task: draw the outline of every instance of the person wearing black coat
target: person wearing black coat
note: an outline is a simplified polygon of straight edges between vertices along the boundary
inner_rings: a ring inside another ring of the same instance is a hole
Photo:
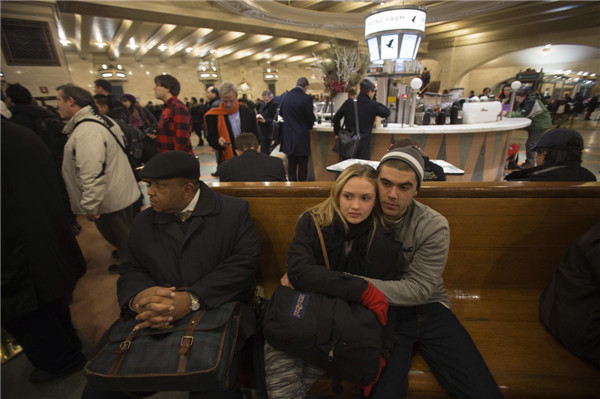
[[[361,138],[357,153],[355,158],[360,159],[370,160],[371,150],[371,135],[374,122],[376,117],[379,116],[386,119],[390,115],[390,110],[384,105],[374,100],[375,91],[375,87],[374,83],[367,79],[363,79],[360,83],[360,92],[356,100],[358,115],[359,131]],[[340,122],[343,117],[346,127],[355,131],[356,121],[354,103],[354,99],[348,99],[336,113],[332,119],[334,129],[334,133],[337,139],[341,126]],[[346,159],[340,156],[340,161]]]
[[[271,136],[274,120],[277,110],[277,104],[273,100],[273,93],[269,90],[265,90],[262,94],[263,102],[260,103],[260,107],[256,116],[258,124],[258,138],[261,149],[260,151],[265,154],[270,154]]]
[[[539,306],[540,320],[553,336],[559,340],[564,346],[576,355],[590,362],[600,370],[600,324],[597,319],[600,309],[600,223],[596,223],[593,227],[574,240],[565,253],[551,281],[540,296]]]
[[[310,142],[310,131],[316,119],[313,110],[313,102],[311,96],[305,93],[309,85],[307,78],[302,77],[298,79],[296,87],[282,96],[281,103],[280,112],[284,120],[281,138],[281,151],[287,155],[288,161],[288,175],[289,181],[306,181],[308,177],[308,160],[311,153]]]
[[[257,136],[257,126],[256,115],[253,109],[247,107],[239,103],[237,99],[237,87],[229,82],[225,82],[220,86],[221,102],[218,107],[209,109],[204,117],[208,143],[213,148],[220,154],[218,164],[237,155],[235,153],[236,147],[235,140],[238,135],[242,133],[252,133]],[[222,117],[225,123],[225,131],[220,131],[219,121]],[[232,125],[232,119],[237,116],[239,123],[237,126]]]
[[[2,120],[2,242],[2,326],[16,339],[35,368],[28,378],[33,383],[47,382],[81,369],[87,360],[81,352],[82,344],[72,323],[69,306],[74,288],[79,279],[86,271],[85,260],[71,229],[61,197],[57,170],[51,155],[42,140],[32,131],[6,120]]]
[[[139,323],[135,328],[161,328],[170,326],[171,321],[178,320],[201,309],[212,309],[232,301],[240,301],[241,317],[235,354],[232,362],[230,384],[221,391],[207,392],[190,392],[190,398],[242,398],[234,374],[239,361],[239,352],[255,331],[255,316],[251,305],[255,288],[255,276],[260,256],[260,245],[249,211],[249,204],[244,200],[214,192],[201,180],[198,160],[191,154],[181,151],[168,151],[157,155],[148,162],[140,173],[140,177],[149,184],[148,192],[151,207],[137,215],[131,227],[130,244],[130,258],[119,266],[120,277],[117,282],[118,302],[124,318],[135,317]],[[83,398],[124,397],[120,392],[109,392],[105,395],[88,385],[85,389]]]
[[[238,156],[232,158],[220,164],[217,169],[218,174],[221,182],[251,182],[274,181],[287,181],[283,161],[279,158],[268,155],[258,151],[259,145],[255,135],[248,133],[241,133],[236,140],[237,147],[236,152]]]
[[[538,166],[531,168],[519,170],[511,173],[505,177],[505,181],[595,181],[597,180],[594,174],[581,166],[584,144],[582,136],[576,130],[565,128],[556,128],[548,131],[542,136],[534,150],[537,153],[536,160]]]

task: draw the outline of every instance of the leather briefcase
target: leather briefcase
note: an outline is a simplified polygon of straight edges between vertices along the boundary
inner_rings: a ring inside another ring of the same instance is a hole
[[[85,365],[85,373],[91,386],[98,389],[113,391],[206,391],[221,390],[229,385],[230,378],[229,371],[235,350],[241,314],[239,302],[229,302],[215,309],[201,310],[194,312],[175,322],[170,328],[158,329],[145,328],[134,333],[132,329],[138,322],[132,317],[119,319],[110,328],[107,342],[96,356]]]

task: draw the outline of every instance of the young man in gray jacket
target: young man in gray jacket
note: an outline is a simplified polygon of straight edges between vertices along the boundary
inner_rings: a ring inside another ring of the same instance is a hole
[[[387,281],[365,278],[384,294],[391,307],[395,307],[396,323],[396,343],[379,381],[375,386],[371,398],[377,399],[399,397],[406,394],[412,349],[416,345],[442,387],[453,397],[470,398],[502,398],[499,388],[469,334],[451,311],[451,306],[442,277],[448,254],[450,234],[448,222],[444,216],[429,207],[414,200],[420,189],[424,173],[424,161],[420,152],[414,147],[401,147],[385,154],[378,168],[378,191],[381,208],[389,226],[393,229],[398,247],[404,257],[404,267],[397,280]]]

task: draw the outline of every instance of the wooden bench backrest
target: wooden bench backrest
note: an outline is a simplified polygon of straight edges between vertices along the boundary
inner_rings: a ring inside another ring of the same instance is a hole
[[[517,288],[541,290],[549,282],[565,250],[574,239],[600,220],[600,183],[562,183],[433,182],[424,184],[416,199],[443,214],[449,220],[451,236],[449,256],[444,276],[447,289],[499,288]],[[325,199],[329,194],[332,182],[306,182],[302,183],[214,183],[210,186],[216,191],[245,199],[249,202],[251,214],[261,241],[262,255],[259,280],[270,296],[285,271],[288,247],[293,238],[298,217],[308,208]]]

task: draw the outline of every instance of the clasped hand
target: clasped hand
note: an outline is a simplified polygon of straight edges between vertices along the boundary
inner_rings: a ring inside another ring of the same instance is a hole
[[[153,328],[163,328],[169,326],[171,322],[180,319],[188,314],[190,311],[189,307],[191,302],[190,297],[188,292],[176,292],[174,287],[161,287],[155,286],[142,291],[135,296],[132,302],[132,309],[138,313],[135,319],[141,322],[133,328],[137,330],[148,327]]]

